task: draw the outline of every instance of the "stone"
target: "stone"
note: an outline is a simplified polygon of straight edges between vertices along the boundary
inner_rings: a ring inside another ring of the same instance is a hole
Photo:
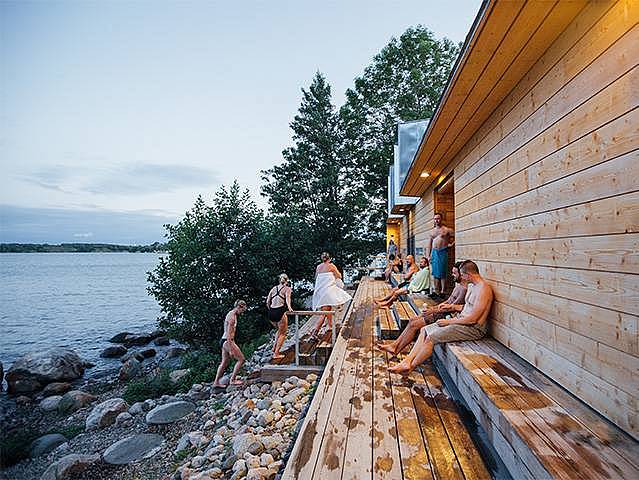
[[[257,421],[260,426],[265,427],[271,423],[272,423],[274,419],[274,414],[269,411],[261,411],[257,418]]]
[[[260,465],[264,467],[267,467],[274,463],[275,461],[272,455],[268,453],[262,453],[260,456]]]
[[[233,443],[232,445],[234,454],[239,457],[243,457],[245,453],[249,451],[249,447],[257,440],[254,434],[250,433],[243,433],[245,434],[236,435],[233,439]]]
[[[314,382],[318,379],[318,375],[314,373],[311,373],[306,376],[306,381],[307,381],[312,384]]]
[[[297,387],[302,388],[305,390],[308,390],[311,386],[311,385],[308,381],[301,379],[299,381],[298,379]]]
[[[246,480],[269,480],[275,477],[274,475],[269,469],[262,467],[255,468],[249,469],[246,476]]]
[[[148,411],[154,408],[157,404],[157,403],[155,400],[151,399],[146,399],[143,403],[144,408],[147,412]]]
[[[99,454],[92,455],[70,454],[63,457],[56,462],[50,465],[42,475],[41,480],[56,480],[79,475],[89,467],[101,459]]]
[[[143,346],[148,344],[154,338],[149,334],[130,334],[125,336],[123,341],[124,345],[128,347],[133,346]]]
[[[164,357],[166,359],[175,358],[173,357],[178,357],[186,353],[185,349],[181,347],[172,347],[167,350]]]
[[[202,466],[205,463],[206,459],[204,456],[198,456],[200,455],[193,457],[191,460],[191,466],[194,468],[198,468]]]
[[[199,448],[205,444],[209,441],[208,437],[199,431],[195,431],[187,434],[189,442],[193,447]]]
[[[151,457],[159,451],[164,440],[163,436],[156,434],[137,434],[118,441],[106,449],[103,455],[103,459],[106,463],[114,465],[122,465],[127,464]]]
[[[72,384],[65,382],[54,382],[45,386],[41,394],[45,397],[56,395],[62,395],[72,389]]]
[[[144,360],[144,356],[138,351],[130,351],[121,357],[120,360],[122,363],[126,363],[128,360],[133,359],[137,360],[137,361],[141,362]]]
[[[117,334],[110,339],[109,340],[110,343],[124,343],[125,338],[129,335],[133,335],[132,334],[131,332],[122,332]]]
[[[234,464],[231,470],[235,473],[239,472],[243,472],[243,474],[245,474],[247,470],[246,463],[244,459],[238,459]]]
[[[119,377],[120,381],[126,381],[131,379],[137,376],[141,373],[142,369],[141,364],[138,360],[132,358],[125,362],[120,369],[119,373]]]
[[[154,344],[157,346],[168,346],[170,343],[170,341],[168,337],[164,336],[159,336],[161,337],[157,337],[154,341]]]
[[[182,401],[178,401],[158,406],[149,411],[146,416],[146,424],[165,424],[172,423],[195,411],[196,405],[190,402]]]
[[[100,353],[100,357],[105,358],[113,358],[120,357],[127,353],[128,349],[123,346],[117,345],[115,346],[111,346],[106,348]]]
[[[264,410],[270,408],[272,404],[272,400],[268,398],[264,398],[264,399],[259,400],[256,405],[257,409]]]
[[[116,426],[123,426],[129,423],[133,420],[133,416],[128,412],[122,412],[117,415],[115,422]]]
[[[6,374],[5,378],[8,384],[8,392],[12,394],[33,392],[41,389],[49,383],[79,379],[83,375],[85,368],[84,361],[71,349],[57,347],[49,349],[27,353],[16,360]]]
[[[60,402],[63,396],[57,395],[53,395],[55,396],[50,396],[43,399],[40,403],[40,408],[45,411],[52,411],[57,409]]]
[[[147,348],[140,351],[140,352],[144,359],[149,358],[150,358],[156,355],[157,353],[155,349],[153,348]]]
[[[85,422],[85,426],[87,431],[95,430],[112,425],[119,414],[128,410],[128,405],[122,398],[114,398],[105,401],[93,407]]]
[[[257,440],[250,444],[248,448],[248,452],[254,455],[258,455],[262,453],[264,451],[264,447],[262,443],[258,440]]]
[[[96,400],[96,397],[88,393],[77,390],[72,390],[63,395],[58,405],[58,412],[62,414],[67,414],[75,411],[87,406],[91,403]]]
[[[291,376],[286,379],[286,381],[294,386],[296,386],[299,380],[300,379],[296,376]]]
[[[178,454],[180,452],[185,450],[190,447],[189,435],[190,434],[186,433],[185,434],[181,436],[177,443],[176,448],[174,451],[174,454]]]
[[[223,472],[220,468],[216,467],[213,468],[208,471],[208,473],[209,477],[214,479],[219,478],[222,476]]]
[[[67,442],[66,436],[57,433],[42,436],[32,442],[30,448],[30,454],[32,458],[47,454],[55,449],[59,446]]]
[[[138,415],[144,412],[145,411],[143,402],[136,402],[129,408],[128,412],[132,415]]]

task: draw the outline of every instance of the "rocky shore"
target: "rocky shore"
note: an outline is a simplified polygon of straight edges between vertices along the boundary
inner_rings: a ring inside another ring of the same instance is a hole
[[[304,378],[291,377],[283,382],[264,383],[258,380],[260,366],[270,360],[271,340],[256,350],[245,366],[247,374],[245,385],[216,389],[206,383],[195,383],[187,392],[146,399],[129,405],[123,398],[129,380],[156,371],[162,366],[171,370],[170,379],[176,383],[189,372],[181,366],[180,356],[185,351],[168,349],[161,358],[145,359],[144,351],[151,340],[165,345],[170,341],[159,335],[135,339],[125,332],[122,337],[111,339],[122,343],[105,350],[104,355],[125,355],[120,372],[108,378],[80,382],[58,375],[53,382],[42,377],[42,371],[52,372],[51,362],[40,362],[40,372],[32,375],[27,374],[28,368],[14,369],[9,388],[13,395],[2,399],[2,422],[7,441],[26,428],[43,433],[29,445],[29,458],[0,471],[0,476],[17,480],[36,479],[50,480],[66,478],[107,479],[274,479],[281,473],[295,434],[318,379],[314,374]],[[67,352],[59,351],[55,354],[74,361],[57,362],[80,375],[77,362],[83,362]],[[31,373],[38,370],[31,359]],[[29,391],[35,385],[43,390]]]

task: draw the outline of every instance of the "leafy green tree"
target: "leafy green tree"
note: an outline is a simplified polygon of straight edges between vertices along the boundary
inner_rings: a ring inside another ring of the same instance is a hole
[[[459,46],[447,39],[438,40],[428,28],[420,26],[407,29],[398,39],[394,38],[375,56],[373,61],[355,81],[354,88],[347,90],[345,103],[340,110],[340,121],[343,138],[343,161],[354,164],[359,174],[357,178],[360,187],[366,196],[369,207],[368,226],[366,230],[370,236],[383,235],[384,229],[388,167],[393,161],[393,146],[396,141],[395,123],[432,117],[455,60],[459,53]]]
[[[263,213],[250,198],[248,191],[241,191],[236,181],[230,188],[222,187],[217,191],[212,206],[207,205],[200,196],[190,211],[175,225],[166,225],[168,241],[166,245],[168,256],[162,258],[156,268],[148,274],[149,291],[157,300],[163,313],[159,324],[177,338],[193,344],[209,344],[222,337],[224,318],[236,299],[241,298],[247,301],[249,308],[238,324],[238,341],[243,342],[257,336],[268,328],[264,315],[263,304],[265,296],[279,272],[269,261],[271,249],[267,226]]]
[[[289,245],[289,263],[291,272],[312,280],[314,272],[313,265],[317,263],[321,251],[329,251],[341,266],[352,265],[370,249],[361,235],[361,219],[367,207],[365,197],[353,177],[357,175],[353,164],[343,160],[342,152],[343,136],[339,116],[332,102],[330,86],[322,74],[317,72],[308,90],[303,88],[300,108],[290,125],[293,132],[293,145],[283,151],[283,163],[263,172],[262,193],[268,198],[271,214],[274,218],[275,232],[279,232],[282,243]]]

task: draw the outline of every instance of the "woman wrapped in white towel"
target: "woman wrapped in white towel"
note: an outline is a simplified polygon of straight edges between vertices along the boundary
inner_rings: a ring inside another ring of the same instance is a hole
[[[337,268],[331,261],[331,257],[328,253],[324,252],[321,256],[322,263],[319,264],[316,269],[315,284],[313,296],[313,310],[330,310],[335,306],[341,305],[352,299],[341,287],[343,287],[342,275]],[[332,314],[329,313],[321,316],[312,334],[312,338],[318,339],[318,334],[327,319],[329,331],[332,327]]]

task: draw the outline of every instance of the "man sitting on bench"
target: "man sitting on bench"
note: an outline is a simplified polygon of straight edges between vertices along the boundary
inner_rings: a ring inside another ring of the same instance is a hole
[[[423,305],[421,315],[412,317],[406,327],[397,339],[388,343],[378,341],[377,345],[380,349],[395,355],[402,351],[415,337],[424,326],[433,323],[437,320],[443,318],[450,313],[460,313],[465,302],[465,297],[467,289],[465,283],[461,279],[459,268],[462,262],[456,262],[452,269],[452,275],[455,282],[455,286],[449,298],[444,302],[434,306]]]
[[[388,368],[390,372],[399,373],[404,375],[408,374],[419,365],[431,357],[435,344],[459,341],[476,340],[481,338],[487,333],[487,320],[493,301],[493,291],[489,284],[480,276],[478,266],[473,261],[466,261],[461,264],[460,269],[462,280],[468,284],[464,307],[458,316],[448,319],[440,319],[435,323],[427,325],[420,330],[419,336],[409,355],[396,365]]]
[[[428,290],[430,285],[430,270],[428,266],[428,261],[424,256],[420,260],[420,270],[413,274],[408,285],[394,288],[389,295],[381,299],[373,299],[379,306],[391,306],[398,297],[410,293],[415,293]]]

